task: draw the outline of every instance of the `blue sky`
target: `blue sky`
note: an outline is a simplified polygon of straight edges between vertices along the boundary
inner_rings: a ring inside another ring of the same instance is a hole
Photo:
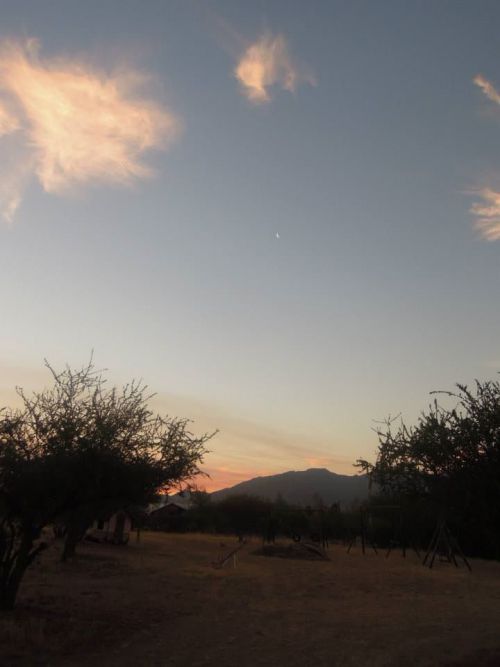
[[[158,408],[195,418],[194,428],[221,428],[206,462],[215,486],[255,474],[319,465],[350,473],[352,460],[374,454],[373,420],[402,411],[409,421],[429,402],[428,391],[493,376],[500,369],[499,230],[500,118],[495,86],[500,86],[500,6],[495,2],[85,2],[1,2],[0,102],[17,128],[0,137],[4,159],[0,177],[10,187],[11,165],[25,165],[15,213],[0,224],[0,296],[4,312],[0,336],[1,396],[9,401],[14,383],[34,388],[44,382],[43,359],[80,366],[94,348],[96,361],[117,382],[140,376],[158,393]],[[121,159],[88,165],[102,149],[102,134],[91,135],[93,92],[78,111],[82,134],[66,133],[56,149],[49,141],[59,117],[52,102],[69,77],[85,76],[93,82],[125,81],[112,105],[121,127],[135,108],[145,109],[152,124],[150,143],[142,151],[135,119],[123,139],[130,175],[113,174]],[[244,84],[239,65],[272,49],[276,60],[270,84],[261,90]],[[47,89],[47,116],[40,120],[41,106],[28,107],[34,78]],[[20,61],[29,64],[25,78],[8,83],[8,72]],[[129,84],[132,71],[148,76],[139,86]],[[84,160],[72,142],[87,140]]]

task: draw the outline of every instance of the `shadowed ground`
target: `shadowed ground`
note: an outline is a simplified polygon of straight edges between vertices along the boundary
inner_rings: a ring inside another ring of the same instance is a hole
[[[500,664],[500,564],[473,560],[473,573],[439,562],[432,572],[420,565],[413,553],[405,561],[396,551],[387,559],[369,552],[364,558],[358,548],[347,554],[341,546],[330,548],[330,561],[291,560],[254,555],[259,543],[249,543],[239,555],[237,568],[214,569],[210,564],[219,556],[221,539],[229,550],[236,541],[213,536],[145,534],[141,543],[122,548],[95,544],[84,544],[76,561],[63,565],[57,561],[59,545],[44,554],[44,561],[27,576],[15,614],[0,616],[0,665],[89,666],[99,664],[111,667],[144,665],[176,667],[285,665],[289,667],[311,665],[494,665]]]

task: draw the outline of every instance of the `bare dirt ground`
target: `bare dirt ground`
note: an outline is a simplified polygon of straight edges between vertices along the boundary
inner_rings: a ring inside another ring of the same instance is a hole
[[[396,551],[387,559],[369,552],[364,557],[358,547],[349,554],[340,545],[329,548],[330,562],[270,558],[251,553],[260,547],[257,541],[244,547],[235,568],[214,569],[211,564],[220,553],[222,540],[227,550],[236,543],[234,539],[215,536],[145,533],[140,544],[133,542],[124,548],[85,543],[74,563],[62,564],[57,561],[59,545],[52,547],[26,577],[15,613],[0,615],[0,666],[140,667],[144,666],[181,667],[336,666],[412,666],[447,665],[459,667],[500,664],[500,563],[472,560],[473,573],[439,562],[431,572],[422,566],[412,552],[406,560]]]

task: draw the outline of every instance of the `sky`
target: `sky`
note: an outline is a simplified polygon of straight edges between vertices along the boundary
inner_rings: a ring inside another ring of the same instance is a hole
[[[500,368],[500,3],[492,1],[295,1],[127,0],[0,0],[0,363],[0,402],[11,405],[16,384],[35,391],[50,380],[43,359],[56,366],[86,364],[93,349],[95,362],[116,385],[140,377],[155,392],[154,407],[164,413],[191,418],[195,433],[219,429],[203,465],[209,477],[199,483],[211,491],[257,475],[317,467],[354,475],[354,460],[375,457],[377,420],[401,413],[410,424],[429,403],[429,391],[495,377]]]

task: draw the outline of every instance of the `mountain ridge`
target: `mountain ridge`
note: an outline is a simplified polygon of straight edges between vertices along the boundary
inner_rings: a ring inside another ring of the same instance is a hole
[[[309,505],[317,502],[319,498],[327,505],[338,502],[344,507],[353,502],[365,500],[368,496],[368,479],[366,475],[344,475],[332,472],[325,468],[310,468],[302,471],[288,471],[273,475],[256,477],[226,488],[215,491],[210,494],[211,500],[218,501],[232,495],[250,495],[272,500],[279,496],[289,503],[300,505]]]

